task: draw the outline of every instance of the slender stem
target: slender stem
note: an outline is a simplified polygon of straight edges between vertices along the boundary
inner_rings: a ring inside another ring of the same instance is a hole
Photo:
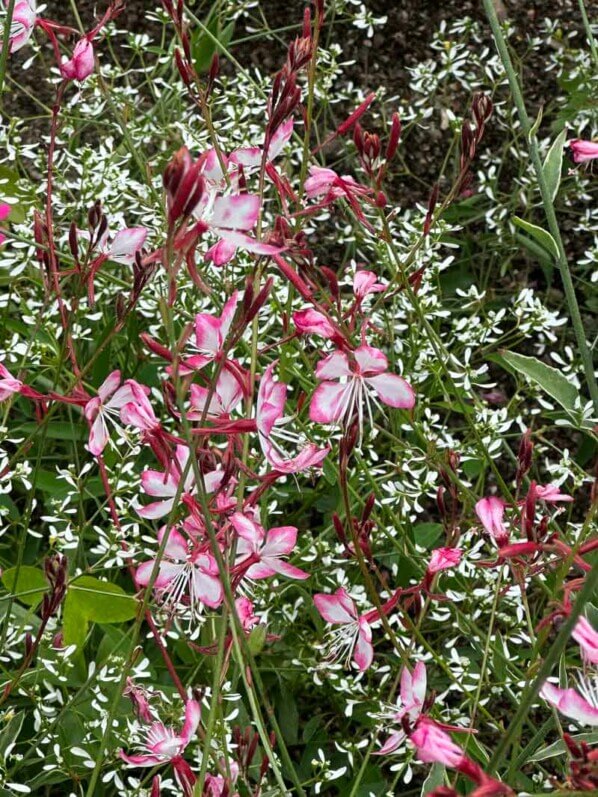
[[[8,56],[9,52],[10,34],[12,23],[15,4],[15,0],[9,0],[6,12],[2,37],[2,42],[0,54],[0,98],[3,90]]]
[[[591,52],[593,61],[596,67],[598,67],[598,50],[595,39],[592,32],[591,26],[586,12],[584,0],[578,0],[581,15],[586,35]]]
[[[571,319],[590,394],[595,408],[598,413],[598,384],[595,376],[591,352],[588,346],[571,274],[557,220],[552,197],[545,178],[537,138],[531,132],[531,124],[526,109],[523,94],[511,58],[508,46],[496,13],[493,0],[483,0],[485,10],[492,32],[495,44],[507,76],[511,92],[524,133],[528,139],[531,158],[541,195],[545,215],[550,233],[554,239],[558,250],[557,264],[559,268]]]

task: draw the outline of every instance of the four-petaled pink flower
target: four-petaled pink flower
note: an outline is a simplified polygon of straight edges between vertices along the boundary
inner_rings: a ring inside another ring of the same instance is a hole
[[[283,383],[274,381],[273,374],[275,363],[271,363],[261,377],[256,407],[256,420],[259,442],[266,459],[273,468],[280,473],[291,474],[313,467],[319,467],[329,451],[328,447],[322,449],[311,443],[304,443],[299,454],[290,458],[276,438],[299,445],[301,442],[299,436],[282,428],[286,420],[284,416],[284,410],[287,392],[287,385]]]
[[[427,681],[426,668],[424,662],[418,662],[411,673],[408,668],[404,667],[401,673],[400,690],[400,699],[397,705],[397,710],[393,711],[390,718],[394,722],[400,725],[404,717],[408,717],[411,724],[415,723],[421,715],[426,696]],[[401,746],[406,737],[406,731],[402,729],[391,733],[384,744],[376,754],[385,755],[393,752]]]
[[[196,314],[195,321],[195,338],[193,347],[198,353],[186,358],[184,362],[188,368],[199,370],[209,363],[217,359],[223,355],[223,349],[235,315],[239,295],[236,290],[226,302],[219,317],[205,312]]]
[[[427,716],[422,716],[417,722],[415,730],[410,733],[409,738],[416,749],[419,760],[425,763],[439,763],[452,768],[457,768],[461,766],[465,758],[462,750],[436,722]]]
[[[174,460],[166,472],[162,472],[150,469],[145,470],[141,476],[142,487],[147,494],[160,500],[141,507],[137,511],[140,516],[147,519],[157,519],[163,517],[172,511],[178,494],[178,501],[186,494],[191,494],[195,487],[195,476],[192,467],[188,467],[189,449],[186,445],[176,445]],[[203,475],[205,490],[209,493],[217,489],[223,479],[223,472],[219,470],[214,470]],[[183,484],[179,491],[179,484],[184,475]]]
[[[26,44],[31,37],[35,26],[37,16],[36,11],[36,0],[23,0],[16,3],[14,7],[10,33],[9,36],[9,52],[14,53]],[[4,0],[2,5],[6,6],[7,2]]]
[[[506,527],[503,522],[505,507],[505,503],[502,499],[492,496],[481,499],[475,504],[475,511],[486,532],[495,540],[499,548],[507,544],[509,540],[509,531]]]
[[[172,763],[176,778],[186,797],[190,797],[196,779],[188,763],[183,759],[182,755],[195,734],[200,720],[201,713],[200,704],[194,700],[187,700],[185,707],[185,716],[183,728],[180,733],[176,733],[173,728],[158,721],[152,723],[145,733],[145,737],[141,746],[142,752],[130,755],[120,749],[120,756],[130,767],[151,767],[168,763]]]
[[[430,558],[427,569],[428,574],[433,575],[443,570],[453,568],[457,566],[461,560],[462,553],[460,549],[453,547],[442,547],[434,550]]]
[[[342,657],[347,662],[352,658],[361,673],[369,668],[373,660],[374,652],[372,642],[372,633],[369,621],[366,615],[359,615],[355,604],[353,600],[344,588],[338,588],[334,594],[317,593],[314,597],[314,602],[318,611],[325,621],[341,627],[330,630],[329,635],[330,639],[328,646],[330,652],[327,658],[332,661]]]
[[[394,408],[411,409],[415,403],[415,394],[408,382],[401,377],[388,371],[388,362],[384,353],[377,348],[364,344],[354,351],[352,361],[345,352],[336,351],[320,361],[316,367],[316,377],[322,380],[313,393],[309,410],[310,419],[316,422],[326,424],[338,423],[342,421],[349,422],[356,412],[359,423],[359,429],[363,429],[364,405],[371,422],[373,422],[371,402],[377,403],[376,396],[385,404]]]
[[[85,418],[91,423],[88,445],[88,450],[95,456],[99,456],[103,451],[109,439],[108,419],[110,419],[118,430],[119,427],[113,416],[119,416],[122,408],[127,404],[134,401],[136,395],[133,391],[133,383],[145,395],[149,394],[149,389],[131,380],[127,380],[121,386],[121,372],[115,369],[106,379],[98,389],[98,395],[87,402],[84,409]]]
[[[598,157],[598,142],[574,139],[567,142],[572,152],[574,162],[577,163],[587,162]]]
[[[153,586],[168,603],[174,608],[183,603],[188,604],[194,614],[199,614],[201,603],[215,609],[222,603],[224,595],[217,564],[213,556],[205,550],[197,548],[176,529],[164,527],[158,533],[158,542],[162,545],[165,535],[168,535],[161,560],[158,566],[159,570]],[[149,585],[156,559],[142,563],[137,569],[135,578],[140,587]]]
[[[289,555],[295,547],[298,531],[296,527],[288,526],[272,528],[268,531],[240,512],[235,512],[230,519],[232,524],[239,537],[237,544],[237,567],[242,568],[245,563],[249,564],[244,573],[245,577],[256,580],[270,577],[278,574],[295,579],[305,579],[309,577],[308,573],[284,561],[283,558]]]
[[[70,80],[84,81],[87,77],[93,73],[95,65],[93,43],[87,38],[83,38],[76,44],[71,58],[63,62],[60,66],[60,71],[63,78]]]

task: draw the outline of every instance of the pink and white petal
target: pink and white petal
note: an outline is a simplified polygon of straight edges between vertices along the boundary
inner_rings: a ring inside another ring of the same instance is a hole
[[[239,402],[243,395],[243,389],[237,376],[229,368],[224,367],[220,373],[217,381],[216,392],[219,398],[222,409],[226,412],[230,412]]]
[[[141,250],[146,240],[149,231],[143,227],[134,227],[121,230],[116,234],[107,254],[113,260],[125,264],[132,264],[134,260],[136,252]]]
[[[413,700],[418,706],[423,706],[425,700],[427,687],[427,680],[426,667],[423,661],[419,661],[413,670],[411,684]]]
[[[204,156],[204,162],[202,171],[202,175],[207,179],[213,182],[220,182],[224,177],[220,160],[218,154],[214,148],[207,150]],[[228,166],[228,159],[221,153],[225,168]]]
[[[261,242],[252,237],[241,232],[215,227],[212,231],[231,245],[249,252],[260,255],[265,256],[276,254],[283,251],[283,247],[273,245]]]
[[[194,588],[195,594],[199,599],[203,603],[211,608],[218,608],[222,603],[224,596],[223,587],[218,577],[202,569],[196,567],[193,574]]]
[[[230,521],[233,527],[239,536],[249,542],[253,545],[257,545],[261,544],[263,537],[263,532],[260,527],[246,516],[239,512],[235,512],[230,518]]]
[[[166,533],[168,537],[164,551],[164,555],[172,560],[185,562],[189,551],[189,546],[187,540],[183,534],[173,527],[163,526],[158,533],[158,542],[161,546]]]
[[[224,471],[221,469],[216,469],[207,473],[203,474],[203,482],[205,491],[210,494],[216,491],[220,486],[224,477]],[[193,473],[189,474],[193,477]]]
[[[374,755],[385,755],[393,752],[400,747],[406,738],[405,732],[401,731],[396,731],[391,734],[380,749],[374,752]]]
[[[113,370],[107,377],[98,389],[98,395],[103,403],[106,403],[110,396],[116,391],[120,384],[121,380],[121,374],[120,370]]]
[[[268,149],[268,160],[271,161],[275,159],[281,152],[286,144],[290,139],[293,133],[294,121],[292,115],[289,119],[277,128],[272,137]]]
[[[336,423],[341,420],[347,408],[346,401],[348,394],[352,389],[352,382],[344,384],[326,381],[319,384],[314,391],[310,402],[309,413],[310,420],[319,423],[325,424]]]
[[[121,749],[119,753],[121,759],[131,766],[138,767],[149,767],[164,763],[164,756],[138,754],[134,755],[128,755]]]
[[[359,618],[359,629],[357,639],[353,655],[353,659],[357,665],[359,670],[363,672],[371,666],[374,656],[374,650],[371,642],[372,638],[371,628],[365,619]]]
[[[598,726],[598,708],[593,706],[574,689],[562,689],[548,682],[546,682],[540,691],[540,696],[560,711],[565,716],[584,725],[594,726]]]
[[[99,456],[103,451],[106,446],[109,439],[109,432],[101,410],[97,415],[97,416],[90,429],[88,444],[88,449],[92,455]]]
[[[415,404],[415,394],[412,388],[408,382],[400,376],[388,372],[372,377],[368,377],[365,381],[375,389],[378,396],[383,403],[394,408],[409,409],[413,408]]]
[[[221,238],[218,242],[209,248],[204,255],[204,262],[212,262],[216,267],[220,267],[230,262],[236,254],[237,249],[237,245],[225,240]]]
[[[325,621],[334,624],[346,624],[354,622],[357,617],[357,612],[353,601],[344,589],[341,588],[331,595],[322,593],[314,595],[314,603],[318,611]]]
[[[186,747],[193,737],[198,727],[201,715],[201,708],[199,702],[194,700],[188,700],[185,709],[185,721],[179,738],[183,746]]]
[[[264,556],[261,564],[268,567],[276,573],[295,580],[304,580],[310,577],[308,573],[276,557]]]
[[[112,409],[120,409],[129,403],[133,403],[137,400],[138,392],[133,386],[135,384],[134,380],[127,380],[123,385],[116,390],[106,405],[108,407]],[[149,394],[149,390],[147,387],[146,389]]]
[[[253,580],[259,580],[272,577],[272,576],[276,575],[276,571],[264,562],[259,562],[249,567],[246,573],[246,577]]]
[[[216,198],[213,205],[211,223],[213,227],[236,230],[248,230],[254,227],[258,219],[260,207],[260,196],[252,194],[241,194],[237,195]]]
[[[352,377],[352,373],[349,364],[347,356],[344,352],[335,351],[317,363],[315,373],[317,378],[323,380],[330,380],[345,377]]]
[[[287,475],[294,474],[312,468],[316,468],[320,466],[330,450],[329,448],[320,449],[315,444],[311,443],[307,444],[296,456],[285,460],[280,456],[269,442],[260,438],[265,457],[274,470]]]
[[[367,345],[362,345],[356,349],[354,353],[355,359],[359,367],[361,373],[365,376],[375,376],[379,374],[383,374],[388,368],[388,361],[386,355],[378,348]]]
[[[580,617],[577,622],[573,630],[572,635],[573,639],[579,643],[583,659],[591,664],[598,664],[598,633],[588,621],[585,617]]]
[[[170,499],[168,500],[154,502],[137,509],[137,513],[142,517],[146,519],[158,519],[163,517],[170,513],[174,505],[174,499]]]
[[[195,318],[195,342],[196,346],[200,351],[209,353],[213,355],[217,354],[219,350],[221,340],[220,336],[221,320],[207,313],[198,313]],[[192,359],[188,357],[188,362]]]
[[[141,473],[141,482],[143,490],[149,495],[156,497],[170,497],[177,493],[178,480],[175,480],[172,475],[159,471],[148,469]]]
[[[241,165],[246,169],[260,168],[262,157],[262,149],[259,147],[245,147],[235,150],[229,157],[230,162]]]
[[[293,321],[297,329],[300,334],[314,334],[328,339],[333,337],[335,333],[335,329],[323,313],[311,308],[293,312]]]
[[[263,557],[277,556],[291,553],[296,544],[298,529],[292,526],[272,527],[267,533],[262,549]]]

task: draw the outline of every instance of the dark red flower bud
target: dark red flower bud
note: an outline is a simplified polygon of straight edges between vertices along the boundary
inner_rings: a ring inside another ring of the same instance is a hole
[[[398,113],[394,113],[392,117],[390,134],[386,149],[385,156],[386,161],[391,161],[397,151],[400,139],[401,129],[401,122]]]

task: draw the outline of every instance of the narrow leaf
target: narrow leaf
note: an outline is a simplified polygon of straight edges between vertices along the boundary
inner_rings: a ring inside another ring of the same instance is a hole
[[[559,258],[559,251],[556,242],[549,232],[538,226],[524,220],[514,215],[513,220],[514,224],[529,234],[550,256],[556,260]]]
[[[566,127],[564,128],[554,141],[549,149],[543,164],[543,172],[546,183],[553,201],[557,195],[561,179],[562,166],[564,149],[567,133]]]
[[[567,380],[565,376],[554,368],[545,364],[536,358],[519,354],[514,352],[502,351],[501,358],[509,366],[535,383],[560,404],[567,412],[574,413],[579,402],[579,394],[576,387]]]

